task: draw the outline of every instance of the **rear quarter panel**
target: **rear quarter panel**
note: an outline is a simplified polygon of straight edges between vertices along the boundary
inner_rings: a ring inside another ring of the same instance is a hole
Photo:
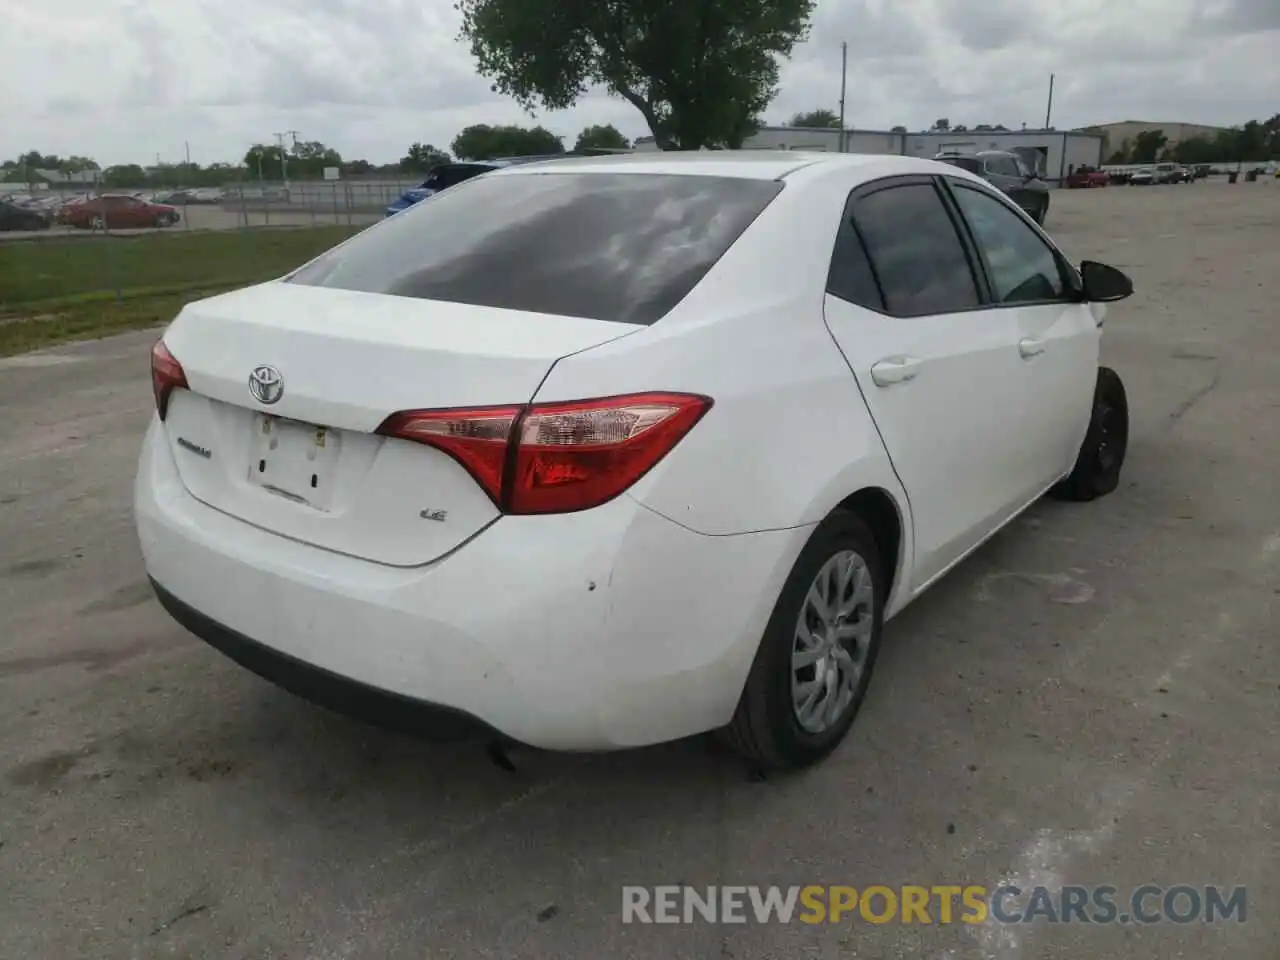
[[[635,334],[557,361],[535,397],[537,401],[568,400],[650,390],[686,391],[711,396],[714,406],[675,449],[629,491],[647,507],[697,532],[716,536],[816,524],[847,496],[867,486],[889,491],[906,518],[905,500],[851,371],[825,326],[822,306],[831,251],[847,191],[841,186],[794,188],[789,185],[671,314]]]

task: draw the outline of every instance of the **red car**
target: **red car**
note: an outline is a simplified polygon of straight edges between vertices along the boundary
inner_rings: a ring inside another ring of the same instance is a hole
[[[180,214],[174,206],[151,202],[136,196],[120,194],[104,194],[68,204],[61,208],[58,219],[60,223],[77,228],[100,229],[104,227],[118,229],[171,226],[180,220]]]
[[[1065,182],[1068,188],[1083,188],[1106,187],[1110,182],[1110,175],[1104,171],[1085,167],[1076,170],[1067,177]]]

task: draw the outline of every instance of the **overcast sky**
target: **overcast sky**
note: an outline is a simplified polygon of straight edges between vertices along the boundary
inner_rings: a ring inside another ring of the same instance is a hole
[[[530,118],[475,74],[467,47],[456,41],[458,16],[447,0],[0,0],[0,158],[27,150],[92,156],[103,164],[181,160],[186,141],[195,162],[238,161],[248,146],[289,128],[332,146],[348,159],[396,161],[413,140],[447,147],[460,128],[472,123],[542,123],[571,142],[584,124],[613,123],[631,138],[648,132],[635,109],[598,93],[571,110]],[[778,124],[798,110],[838,106],[841,40],[849,42],[848,123],[861,128],[925,127],[941,116],[957,123],[1041,124],[1050,72],[1058,74],[1053,121],[1059,129],[1126,118],[1230,125],[1280,112],[1280,1],[1264,0],[819,0],[809,41],[796,49],[766,120]]]

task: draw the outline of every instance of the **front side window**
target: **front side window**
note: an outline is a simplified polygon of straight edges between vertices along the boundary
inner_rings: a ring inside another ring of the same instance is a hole
[[[1051,301],[1067,299],[1067,292],[1057,255],[1023,218],[1002,201],[982,190],[953,181],[954,193],[962,214],[971,227],[989,270],[993,296],[997,303]]]
[[[441,192],[362,233],[295,272],[287,281],[308,285],[540,313],[640,324],[653,324],[684,298],[782,189],[778,181],[706,176],[546,172],[473,178]]]
[[[932,183],[911,183],[880,190],[856,200],[853,216],[882,289],[886,311],[903,317],[953,312],[978,306],[979,295],[969,262],[954,224]]]

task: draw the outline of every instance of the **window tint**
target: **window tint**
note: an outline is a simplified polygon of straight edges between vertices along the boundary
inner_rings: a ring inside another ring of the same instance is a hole
[[[781,182],[700,176],[547,172],[474,178],[431,197],[368,230],[296,272],[289,279],[294,283],[517,310],[643,324],[655,322],[682,300],[782,188]]]
[[[1052,250],[1019,215],[998,199],[985,192],[953,182],[957,201],[986,260],[996,302],[1005,303],[1066,299],[1066,290],[1058,259]]]
[[[859,199],[855,205],[855,219],[883,291],[887,312],[900,315],[917,315],[949,312],[976,306],[979,301],[976,287],[969,263],[954,226],[936,190],[931,184],[921,183],[888,188]]]
[[[862,242],[853,226],[851,219],[847,215],[838,235],[830,264],[827,289],[829,293],[849,302],[883,312],[885,306],[870,261]]]

